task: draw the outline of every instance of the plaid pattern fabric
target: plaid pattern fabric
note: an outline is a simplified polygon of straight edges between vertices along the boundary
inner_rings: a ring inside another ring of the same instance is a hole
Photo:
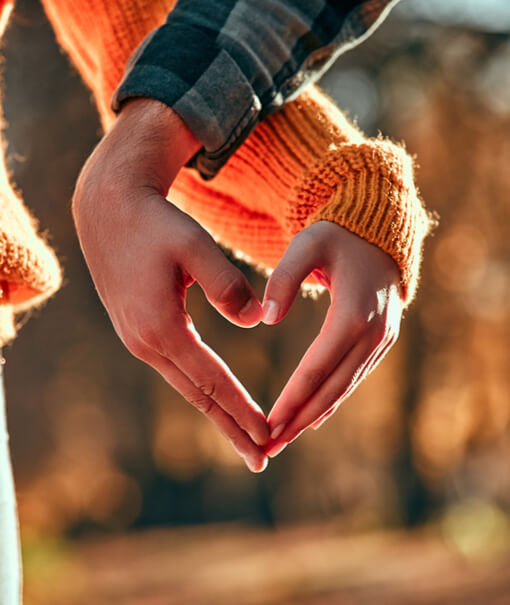
[[[317,80],[333,61],[342,53],[356,45],[372,32],[399,0],[179,0],[164,24],[149,35],[131,57],[124,76],[113,97],[112,108],[118,112],[124,100],[136,96],[150,97],[167,104],[181,117],[204,147],[190,162],[205,179],[212,178],[254,129],[258,122],[299,94],[303,87]]]

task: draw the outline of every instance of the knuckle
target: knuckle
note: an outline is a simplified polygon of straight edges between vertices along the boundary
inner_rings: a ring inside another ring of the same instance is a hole
[[[198,394],[198,393],[188,397],[188,401],[196,408],[205,415],[208,416],[210,413],[214,404],[213,403],[212,399],[208,396],[204,394]]]
[[[367,317],[363,313],[359,312],[358,313],[354,312],[350,317],[347,323],[350,327],[350,330],[353,336],[358,337],[365,333],[367,329]]]
[[[185,252],[198,254],[202,251],[204,243],[204,239],[206,239],[207,233],[197,225],[190,224],[192,225],[187,225],[186,229],[183,229],[179,237],[179,244]]]
[[[280,266],[276,268],[271,276],[271,286],[277,290],[287,289],[293,286],[297,281],[291,270],[284,266]]]
[[[316,233],[320,228],[310,226],[301,230],[302,231],[297,232],[292,241],[293,244],[298,244],[301,246],[311,246],[315,245],[318,237]]]
[[[215,287],[215,297],[217,302],[221,304],[231,304],[246,299],[246,293],[245,281],[242,275],[227,269],[217,277]]]
[[[331,257],[332,245],[330,244],[338,238],[332,238],[328,232],[332,227],[334,231],[339,228],[328,221],[319,221],[300,231],[294,238],[293,243],[299,245],[304,254],[312,254],[318,263],[322,263]]]
[[[136,333],[138,339],[144,346],[166,357],[174,357],[177,353],[182,351],[187,345],[186,335],[187,331],[184,328],[185,314],[178,312],[174,317],[171,325],[164,325],[163,321],[145,320],[138,320],[137,324]]]
[[[155,350],[159,350],[160,346],[160,338],[157,332],[151,323],[145,322],[147,323],[141,323],[138,325],[137,332],[140,340],[146,345],[150,348]]]
[[[216,393],[216,387],[215,383],[202,383],[197,386],[197,387],[202,394],[206,397],[210,398],[214,398],[214,397]]]
[[[128,350],[134,357],[143,361],[146,354],[146,348],[143,344],[139,339],[132,336],[128,336],[123,338],[122,340],[125,346]]]
[[[307,380],[310,385],[314,390],[321,386],[326,378],[326,371],[322,368],[314,368],[308,372],[307,376]]]

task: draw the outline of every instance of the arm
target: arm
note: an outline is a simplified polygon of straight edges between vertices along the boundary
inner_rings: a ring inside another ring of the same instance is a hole
[[[179,0],[162,26],[150,33],[129,59],[124,76],[113,97],[112,107],[118,112],[126,99],[141,96],[159,100],[175,110],[203,145],[190,164],[205,178],[212,178],[261,121],[298,95],[307,86],[315,82],[341,53],[351,49],[372,33],[399,0],[309,0],[302,2],[291,0],[237,0],[231,3],[220,0]]]
[[[295,235],[305,230],[324,219],[336,223],[337,232],[328,231],[328,239],[348,229],[375,244],[385,253],[376,257],[366,254],[373,268],[354,300],[360,302],[362,292],[369,291],[373,301],[380,286],[375,278],[391,256],[397,263],[390,281],[402,284],[402,306],[411,300],[416,282],[422,241],[428,229],[428,220],[412,183],[412,170],[402,179],[402,165],[410,166],[410,160],[399,147],[379,141],[369,142],[347,122],[331,102],[315,91],[304,93],[272,114],[271,107],[299,92],[299,82],[313,81],[315,64],[324,69],[336,50],[346,50],[373,28],[394,2],[343,3],[353,11],[346,11],[333,47],[309,44],[310,56],[317,51],[307,70],[301,69],[307,60],[292,64],[286,82],[298,84],[287,96],[284,88],[278,89],[267,107],[262,104],[254,126],[261,116],[271,113],[245,141],[248,132],[243,128],[223,133],[228,139],[239,137],[228,148],[228,154],[244,141],[213,180],[206,182],[189,169],[182,169],[175,180],[163,179],[167,186],[172,180],[171,201],[193,217],[220,241],[254,262],[270,269],[276,266]],[[133,7],[130,0],[118,0],[103,16],[101,2],[91,11],[84,2],[78,21],[74,8],[62,0],[53,0],[45,5],[61,39],[95,93],[104,125],[112,124],[112,117],[107,108],[109,97],[121,74],[129,53],[164,15],[161,11],[165,3],[137,2],[144,19],[125,18]],[[206,71],[192,82],[210,83],[206,90],[197,90],[186,74],[201,61],[203,49],[195,44],[188,47],[197,56],[177,57],[178,81],[185,84],[179,98],[197,99],[199,116],[200,101],[205,94],[220,127],[225,111],[245,115],[264,95],[253,94],[257,82],[267,81],[263,55],[257,47],[260,37],[245,38],[249,58],[255,56],[257,61],[238,61],[239,88],[247,93],[244,104],[226,97],[223,81],[214,70]],[[358,221],[360,213],[347,213],[345,191],[360,191],[348,185],[375,174],[390,185],[378,201],[378,210],[371,219]],[[117,124],[128,125],[121,117],[138,96],[151,95],[149,89],[127,90],[128,83],[141,87],[148,82],[136,80],[131,69],[143,64],[144,49],[151,49],[158,38],[158,29],[135,57],[116,97],[120,112]],[[124,195],[114,195],[115,204],[107,203],[92,185],[94,179],[85,179],[86,187],[78,187],[77,197],[94,197],[95,211],[89,213],[99,226],[104,215],[111,234],[117,223],[109,214],[122,211]],[[205,176],[210,176],[225,159],[222,140],[210,144],[201,140],[190,157]],[[116,138],[118,155],[133,161],[122,165],[134,192],[141,190],[130,176],[139,174],[135,156],[130,152],[134,139],[128,144]],[[357,247],[348,245],[352,240],[338,235],[336,245],[341,241],[345,267],[356,266]],[[158,52],[166,62],[179,45],[173,44],[168,32],[175,27],[175,22],[169,22]],[[351,162],[353,149],[359,146],[374,156],[374,161]],[[86,172],[100,161],[105,165],[99,171],[106,175],[111,164],[109,156],[96,153]],[[156,150],[181,146],[177,138],[155,142]],[[143,222],[148,207],[142,201],[132,213]],[[181,15],[192,20],[192,15],[183,10],[197,4],[182,0],[177,6],[183,8]],[[255,67],[248,78],[251,88],[244,86],[246,62]],[[172,81],[172,71],[163,66],[155,71]],[[82,230],[80,236],[84,249],[90,234]],[[362,248],[372,251],[374,246],[360,239]],[[289,39],[297,34],[291,27],[284,32]],[[295,3],[272,3],[285,5],[291,13]],[[206,126],[215,123],[206,111]],[[171,109],[178,113],[183,109],[177,102]],[[222,128],[211,129],[222,138]],[[99,265],[91,268],[94,279],[98,270]],[[321,65],[321,52],[329,58]],[[204,10],[200,13],[205,19],[211,15]],[[320,179],[326,167],[327,180]],[[88,186],[96,195],[86,195]],[[355,169],[346,174],[345,165]],[[79,209],[75,214],[79,230]],[[126,240],[123,254],[130,249]],[[103,176],[102,187],[109,180]],[[200,6],[211,6],[205,0]]]
[[[251,326],[261,320],[261,306],[243,274],[227,260],[209,235],[195,220],[167,202],[164,196],[179,169],[199,147],[196,139],[172,111],[158,102],[139,99],[130,102],[86,163],[78,180],[73,201],[73,214],[81,246],[99,295],[109,314],[115,330],[131,353],[153,367],[193,405],[207,416],[230,441],[252,471],[262,471],[267,461],[263,448],[269,433],[264,415],[221,360],[200,339],[185,308],[186,289],[197,280],[211,304],[228,319],[240,326]]]
[[[294,3],[273,2],[270,7],[239,2],[228,16],[220,12],[209,15],[206,8],[215,2],[179,3],[165,25],[151,35],[134,54],[113,100],[117,110],[124,99],[139,95],[157,98],[176,110],[204,145],[191,163],[207,180],[220,172],[210,184],[199,183],[195,176],[183,174],[176,184],[173,200],[200,219],[224,243],[275,270],[269,281],[264,299],[265,323],[276,323],[285,317],[303,281],[317,280],[330,291],[332,304],[320,335],[312,344],[271,411],[269,422],[273,439],[265,450],[273,456],[309,426],[318,427],[377,365],[397,339],[403,308],[412,301],[418,278],[422,243],[431,225],[415,189],[412,162],[403,149],[384,140],[366,140],[319,91],[306,92],[274,115],[274,111],[296,96],[304,86],[316,80],[335,57],[354,42],[343,32],[363,13],[364,7],[338,3],[328,4],[328,33],[319,17],[312,27]],[[284,234],[278,239],[291,243],[280,262],[282,251],[268,248],[260,232],[247,242],[248,229],[239,229],[239,222],[225,217],[226,209],[241,215],[234,208],[244,209],[245,222],[268,225],[261,217],[271,217]],[[202,47],[202,61],[209,66],[201,73],[199,82],[182,89],[188,63],[171,46],[171,37],[183,31],[190,32],[182,53],[194,57],[197,45]],[[285,34],[259,11],[287,11]],[[220,198],[217,212],[196,202],[206,191]],[[227,100],[227,94],[214,83],[220,73],[227,91],[236,90],[235,104]],[[318,32],[305,53],[300,45],[312,31]],[[266,123],[262,123],[238,150],[246,135],[266,116]],[[309,31],[299,41],[288,32]],[[209,43],[200,40],[205,22]],[[220,115],[215,128],[211,128],[211,118]],[[217,110],[212,117],[202,107]],[[318,7],[308,3],[311,12]],[[282,54],[273,51],[284,46]]]
[[[20,197],[11,186],[4,156],[5,145],[0,133],[0,348],[15,336],[15,315],[43,302],[59,288],[62,279],[59,265],[55,255],[38,231],[38,224],[24,205]],[[0,0],[0,37],[2,36],[13,8],[13,2],[8,0]]]
[[[10,185],[4,157],[4,145],[0,136],[0,357],[2,357],[1,348],[16,335],[15,314],[26,310],[42,302],[58,289],[61,282],[60,269],[55,255],[38,234],[36,223]],[[0,603],[18,604],[21,599],[21,560],[15,491],[10,460],[3,382],[3,369],[0,364]],[[0,36],[2,35],[13,7],[13,2],[0,0]]]

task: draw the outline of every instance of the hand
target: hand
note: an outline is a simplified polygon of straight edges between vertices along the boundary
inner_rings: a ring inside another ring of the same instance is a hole
[[[400,279],[399,269],[391,257],[378,248],[336,224],[320,220],[296,235],[268,281],[263,303],[265,323],[273,324],[282,320],[289,310],[304,279],[312,272],[330,292],[331,304],[319,335],[311,345],[281,393],[268,418],[272,438],[266,446],[266,453],[273,458],[308,427],[318,428],[339,406],[377,365],[397,339],[403,307],[399,283]]]
[[[96,288],[117,333],[131,353],[154,368],[192,404],[206,415],[230,441],[252,471],[260,472],[268,462],[262,447],[268,440],[268,427],[263,413],[220,358],[201,341],[185,308],[186,289],[196,280],[213,306],[233,323],[246,327],[256,325],[262,317],[261,305],[241,271],[229,262],[206,231],[195,221],[166,200],[165,196],[178,171],[201,146],[172,110],[155,100],[137,99],[126,103],[113,127],[104,137],[86,163],[78,180],[73,200],[73,214],[81,246]]]

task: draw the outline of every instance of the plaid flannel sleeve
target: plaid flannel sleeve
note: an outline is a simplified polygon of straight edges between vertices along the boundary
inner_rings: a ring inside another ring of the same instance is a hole
[[[190,163],[206,179],[212,178],[264,118],[300,93],[304,86],[317,80],[335,59],[370,35],[398,0],[179,0],[163,25],[151,33],[136,50],[128,62],[124,76],[113,96],[112,107],[118,112],[124,101],[135,96],[154,98],[168,105],[181,117],[203,146]]]

